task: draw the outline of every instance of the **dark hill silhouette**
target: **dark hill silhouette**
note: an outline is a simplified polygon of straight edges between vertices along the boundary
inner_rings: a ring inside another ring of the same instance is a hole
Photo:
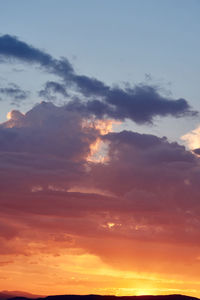
[[[0,292],[0,300],[6,300],[14,297],[15,298],[20,298],[24,297],[22,298],[32,299],[41,298],[41,295],[35,295],[27,292],[17,291],[7,291],[5,290]]]
[[[56,295],[44,297],[40,297],[35,300],[198,300],[200,299],[194,297],[182,295],[175,294],[173,295],[158,295],[152,296],[154,295],[136,296],[124,296],[100,295]],[[10,298],[9,296],[9,299],[16,300],[28,300],[32,297],[29,298],[25,297],[18,297]],[[6,299],[1,299],[4,300]]]
[[[3,292],[0,292],[0,300],[4,300],[8,299],[9,295]]]

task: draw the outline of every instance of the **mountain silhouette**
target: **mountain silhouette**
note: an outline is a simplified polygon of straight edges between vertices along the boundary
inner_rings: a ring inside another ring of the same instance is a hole
[[[20,291],[9,291],[5,290],[0,292],[0,300],[5,300],[13,298],[17,298],[32,299],[42,298],[41,295],[37,295],[26,292]]]
[[[200,299],[194,297],[176,294],[170,295],[155,295],[133,296],[125,296],[103,295],[56,295],[44,297],[39,296],[40,297],[36,298],[38,296],[34,295],[21,292],[10,292],[4,291],[0,293],[0,300],[5,300],[9,299],[16,300],[29,300],[34,298],[36,300],[198,300]]]

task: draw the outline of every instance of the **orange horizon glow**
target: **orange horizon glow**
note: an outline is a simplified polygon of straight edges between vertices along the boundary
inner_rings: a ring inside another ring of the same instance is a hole
[[[71,254],[58,256],[42,255],[35,255],[31,258],[18,257],[15,263],[5,264],[6,268],[2,265],[0,273],[0,290],[16,290],[44,296],[48,295],[77,294],[83,295],[90,294],[125,296],[138,295],[155,295],[182,294],[192,296],[199,297],[200,293],[199,287],[200,281],[191,281],[179,276],[171,280],[170,274],[161,276],[153,273],[135,272],[113,269],[103,262],[96,256],[88,254]],[[5,282],[6,275],[10,273],[10,278]],[[1,278],[4,273],[4,279]],[[24,281],[27,284],[24,286]]]

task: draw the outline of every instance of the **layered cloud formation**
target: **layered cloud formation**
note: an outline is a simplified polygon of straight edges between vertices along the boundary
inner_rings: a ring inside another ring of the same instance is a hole
[[[87,98],[85,102],[76,101],[72,106],[85,111],[94,114],[98,117],[108,117],[123,120],[128,118],[138,123],[146,123],[151,122],[155,116],[164,116],[171,115],[177,117],[188,115],[196,115],[197,112],[191,110],[188,102],[184,99],[173,100],[164,96],[160,95],[155,87],[146,86],[124,87],[126,88],[115,87],[111,87],[96,79],[83,75],[77,75],[71,64],[66,58],[56,59],[49,54],[25,43],[10,35],[5,35],[0,37],[0,54],[1,62],[12,62],[17,60],[25,63],[38,65],[46,72],[56,75],[61,79],[62,83],[54,82],[47,82],[44,90],[41,90],[39,94],[43,96],[49,96],[49,91],[52,90],[61,94],[65,97],[68,95],[66,90],[70,89],[74,90]]]
[[[59,107],[43,102],[35,107],[24,115],[17,111],[11,113],[7,122],[1,124],[0,133],[1,150],[0,154],[1,166],[0,176],[1,196],[0,202],[1,206],[0,233],[1,244],[0,257],[21,255],[32,256],[45,253],[53,255],[60,255],[64,252],[74,249],[96,256],[109,265],[118,269],[139,272],[151,272],[168,274],[173,265],[174,277],[184,273],[190,276],[199,275],[198,268],[190,268],[191,264],[199,265],[199,218],[200,214],[199,199],[199,184],[200,176],[199,159],[177,143],[170,143],[164,138],[129,131],[101,133],[94,119],[87,124],[81,112],[71,111],[67,106]],[[88,160],[92,145],[100,138],[107,146],[107,159],[105,163]]]
[[[198,286],[200,255],[199,241],[200,231],[199,182],[200,178],[199,157],[175,142],[171,143],[165,138],[129,131],[113,132],[110,125],[117,120],[131,119],[138,123],[152,122],[155,116],[171,115],[175,117],[195,114],[185,99],[174,100],[161,96],[155,88],[146,86],[138,86],[131,88],[110,87],[95,79],[76,74],[71,64],[65,59],[56,60],[48,54],[7,35],[0,38],[0,47],[1,61],[16,60],[32,64],[37,64],[47,72],[55,74],[61,78],[61,83],[48,81],[42,93],[56,92],[67,98],[70,89],[75,89],[79,94],[79,100],[73,98],[63,106],[56,106],[50,102],[43,102],[35,106],[25,114],[15,110],[8,115],[8,120],[0,125],[0,208],[0,263],[7,271],[0,272],[0,283],[6,280],[11,285],[16,281],[19,289],[21,276],[25,278],[27,265],[31,274],[27,279],[29,290],[36,293],[47,292],[52,284],[57,292],[76,291],[70,288],[78,287],[79,293],[90,292],[89,287],[99,286],[99,290],[91,290],[107,294],[109,287],[128,287],[139,284],[162,287],[163,291],[169,291],[172,277],[176,291],[192,286],[193,290],[190,294],[198,294]],[[58,277],[50,276],[41,284],[40,274],[44,269],[47,275],[53,271]],[[104,156],[103,160],[94,159],[93,154]],[[99,146],[104,145],[104,151]],[[78,281],[73,280],[78,276]]]

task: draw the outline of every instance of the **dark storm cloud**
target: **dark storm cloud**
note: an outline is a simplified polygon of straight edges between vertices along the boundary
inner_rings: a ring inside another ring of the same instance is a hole
[[[47,84],[44,94],[48,93],[50,89],[63,95],[65,95],[65,88],[70,88],[90,99],[86,102],[74,103],[70,103],[70,108],[76,109],[78,108],[87,113],[93,114],[99,117],[108,117],[122,120],[126,119],[130,119],[138,123],[147,123],[152,122],[155,116],[165,116],[170,115],[176,117],[191,115],[196,115],[198,112],[192,111],[188,103],[185,99],[180,99],[174,100],[161,95],[156,88],[151,86],[141,85],[130,88],[111,87],[96,79],[83,75],[76,74],[71,64],[66,58],[55,59],[49,54],[41,50],[35,48],[19,40],[15,37],[8,35],[0,36],[0,55],[2,61],[9,60],[20,60],[27,63],[34,63],[38,64],[46,71],[54,74],[60,77],[63,81],[62,85],[51,84]]]

